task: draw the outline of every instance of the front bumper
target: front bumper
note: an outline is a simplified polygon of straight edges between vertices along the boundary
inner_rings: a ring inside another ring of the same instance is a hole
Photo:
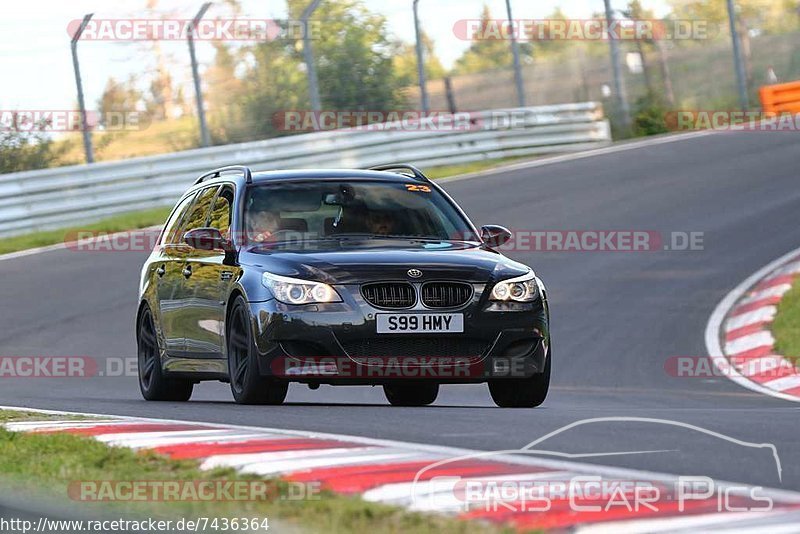
[[[358,286],[335,286],[344,302],[298,306],[285,305],[275,300],[250,303],[260,373],[309,384],[381,384],[405,378],[433,380],[444,383],[478,383],[500,378],[522,378],[543,372],[550,347],[547,303],[543,298],[529,304],[488,302],[482,284],[475,284],[475,291],[471,301],[461,308],[449,310],[435,310],[418,307],[411,310],[384,310],[373,307],[362,298]],[[391,313],[462,313],[464,317],[464,333],[455,334],[377,334],[376,314]]]

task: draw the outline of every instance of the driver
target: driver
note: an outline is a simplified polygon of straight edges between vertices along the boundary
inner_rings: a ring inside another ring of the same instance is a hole
[[[262,243],[268,241],[278,228],[279,222],[279,218],[273,213],[269,211],[256,211],[249,214],[248,218],[247,227],[248,238],[251,242]]]
[[[386,212],[377,212],[369,211],[367,217],[367,224],[370,233],[377,235],[390,235],[394,233],[395,224],[393,219]]]

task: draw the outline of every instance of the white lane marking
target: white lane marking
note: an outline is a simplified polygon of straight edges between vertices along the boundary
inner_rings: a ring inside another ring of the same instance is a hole
[[[483,451],[439,445],[434,445],[351,435],[300,430],[289,430],[270,427],[260,427],[169,419],[160,419],[129,416],[115,416],[124,421],[175,424],[201,424],[208,426],[256,432],[267,432],[281,435],[317,439],[336,440],[362,444],[366,446],[411,450],[418,454],[426,453],[442,457],[471,456],[487,454]],[[493,460],[505,463],[579,472],[583,474],[632,479],[636,480],[643,479],[657,481],[675,481],[678,475],[644,470],[605,466],[558,459],[533,457],[517,454],[501,453],[492,455]],[[41,413],[51,415],[108,417],[108,414],[100,414],[10,406],[0,406],[0,410]],[[763,488],[762,494],[785,503],[800,504],[800,492],[789,491],[775,488]],[[741,489],[744,484],[723,480],[714,480],[718,489]]]
[[[766,280],[770,280],[784,276],[788,275],[792,275],[800,273],[800,261],[795,261],[779,269],[774,273],[767,277]]]
[[[70,241],[39,247],[24,250],[0,255],[0,262],[52,251],[61,250],[70,247],[74,247],[78,245],[78,241]],[[134,229],[128,230],[86,239],[80,242],[88,244],[101,240],[112,240],[118,237],[127,235],[133,232],[147,232],[161,230],[161,225],[144,228]]]
[[[399,461],[406,461],[420,457],[415,452],[388,453],[366,456],[348,456],[313,458],[293,459],[250,464],[240,468],[240,472],[265,476],[273,476],[322,468],[329,468],[349,465],[391,463]]]
[[[772,390],[750,380],[738,372],[724,354],[720,338],[721,327],[726,317],[730,311],[743,295],[765,277],[788,261],[792,260],[800,254],[800,248],[797,248],[772,261],[751,275],[728,293],[718,304],[712,313],[706,326],[705,337],[706,348],[712,361],[721,373],[739,385],[753,391],[792,402],[800,402],[800,397],[795,396]]]
[[[763,383],[765,387],[766,387],[780,391],[784,391],[790,389],[800,386],[800,375],[791,375],[786,377],[778,378]]]
[[[754,324],[773,321],[777,310],[776,306],[765,306],[755,310],[741,314],[731,318],[726,322],[725,331],[728,332],[747,326]]]
[[[725,351],[729,356],[733,356],[761,347],[774,347],[774,339],[770,331],[762,331],[740,337],[725,343]]]
[[[488,176],[495,174],[527,169],[548,165],[569,162],[599,156],[650,147],[659,145],[691,140],[698,137],[703,137],[719,133],[712,131],[702,131],[682,134],[674,134],[618,144],[591,150],[543,158],[527,162],[523,162],[463,175],[437,179],[436,183],[446,183]]]
[[[740,301],[739,306],[748,304],[773,297],[781,297],[792,288],[792,284],[785,283],[756,292]]]

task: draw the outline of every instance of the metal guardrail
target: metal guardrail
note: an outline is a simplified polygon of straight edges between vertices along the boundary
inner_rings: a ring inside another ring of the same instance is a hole
[[[0,175],[0,237],[40,230],[79,225],[117,214],[171,204],[205,171],[226,165],[243,164],[258,170],[301,168],[361,168],[379,164],[406,161],[425,167],[456,164],[499,158],[551,154],[585,150],[606,144],[611,141],[610,128],[599,103],[588,103],[486,111],[469,114],[474,123],[470,129],[420,129],[413,132],[388,123],[383,130],[367,129],[351,129],[309,133],[261,141],[191,150],[164,155]],[[510,124],[504,117],[514,117]]]

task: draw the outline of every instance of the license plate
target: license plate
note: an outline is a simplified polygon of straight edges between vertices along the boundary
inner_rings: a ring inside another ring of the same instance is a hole
[[[377,333],[381,334],[426,333],[463,333],[464,327],[463,314],[377,314]]]

